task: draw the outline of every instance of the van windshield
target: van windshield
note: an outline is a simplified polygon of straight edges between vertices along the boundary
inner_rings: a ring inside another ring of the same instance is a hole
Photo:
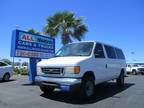
[[[56,57],[72,56],[90,56],[91,53],[93,48],[94,43],[92,42],[83,42],[81,43],[77,43],[69,44],[65,46],[64,46],[56,53]]]

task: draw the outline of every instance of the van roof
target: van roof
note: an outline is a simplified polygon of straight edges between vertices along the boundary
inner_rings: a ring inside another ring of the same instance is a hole
[[[81,41],[79,42],[73,42],[68,44],[78,43],[87,42],[88,42],[101,43],[101,44],[110,46],[115,48],[122,49],[113,45],[107,44],[102,42],[96,41]]]

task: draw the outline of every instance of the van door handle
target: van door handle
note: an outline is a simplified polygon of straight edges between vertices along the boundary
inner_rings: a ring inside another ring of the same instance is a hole
[[[107,68],[108,67],[106,63],[105,68]]]

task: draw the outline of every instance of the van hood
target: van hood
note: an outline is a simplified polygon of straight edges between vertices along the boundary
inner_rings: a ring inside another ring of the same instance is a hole
[[[90,57],[84,57],[78,56],[80,57],[57,57],[51,58],[47,60],[45,60],[38,62],[37,66],[43,67],[44,66],[56,67],[56,66],[60,67],[67,66],[75,66],[80,62],[85,60],[89,58]]]

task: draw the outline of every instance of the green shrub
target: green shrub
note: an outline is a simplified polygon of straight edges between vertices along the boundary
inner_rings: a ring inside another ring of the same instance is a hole
[[[15,68],[14,70],[14,74],[27,75],[28,75],[28,69],[19,69]]]

